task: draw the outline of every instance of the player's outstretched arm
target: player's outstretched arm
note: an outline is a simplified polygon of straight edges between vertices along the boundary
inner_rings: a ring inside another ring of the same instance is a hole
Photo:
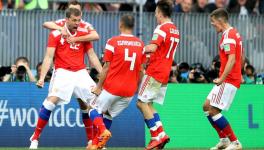
[[[90,31],[90,30],[91,29],[87,28],[88,32],[91,32],[88,34],[83,36],[75,37],[68,37],[67,42],[71,43],[80,42],[87,42],[100,40],[98,39],[100,38],[98,33],[94,30]]]
[[[103,84],[105,80],[110,66],[110,62],[105,62],[104,67],[103,65],[102,71],[99,76],[99,80],[97,84],[97,88],[100,89],[102,89]]]
[[[47,73],[50,68],[51,64],[52,63],[55,51],[55,48],[53,47],[48,47],[46,51],[46,52],[43,62],[41,70],[40,77],[37,83],[38,88],[39,87],[43,87],[44,85],[44,80]]]
[[[62,27],[56,24],[56,23],[52,21],[48,21],[43,23],[43,27],[51,30],[58,30],[62,31],[64,29],[63,25]]]
[[[148,44],[150,45],[146,45],[144,48],[145,50],[144,51],[146,54],[155,52],[157,49],[159,47],[155,44]]]
[[[101,73],[102,71],[102,66],[96,54],[97,53],[95,53],[93,48],[90,48],[87,53],[92,66],[99,72],[97,73]]]

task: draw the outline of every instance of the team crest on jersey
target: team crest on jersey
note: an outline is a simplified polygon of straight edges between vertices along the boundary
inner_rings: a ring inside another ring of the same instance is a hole
[[[158,34],[154,34],[152,38],[152,40],[157,40],[158,38]]]
[[[225,44],[224,47],[224,51],[227,51],[225,52],[230,51],[230,45],[229,44]]]

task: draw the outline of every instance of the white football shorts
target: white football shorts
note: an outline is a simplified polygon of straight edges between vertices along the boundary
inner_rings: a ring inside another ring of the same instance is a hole
[[[54,70],[51,81],[50,82],[49,88],[49,92],[48,96],[55,96],[60,98],[60,100],[58,104],[67,104],[69,103],[72,96],[73,95],[77,98],[83,99],[82,100],[86,103],[91,103],[89,102],[97,97],[91,92],[92,88],[96,86],[96,84],[93,80],[88,73],[86,69],[83,69],[76,72],[71,71],[60,68],[55,70]]]
[[[233,101],[235,95],[237,90],[237,87],[229,83],[222,83],[222,84],[218,86],[216,84],[213,88],[207,97],[207,98],[210,102],[210,105],[218,108],[222,110],[228,110]]]
[[[157,103],[161,105],[164,103],[164,100],[167,88],[167,85],[163,85],[163,84],[157,81],[153,78],[151,76],[145,75],[144,76],[142,80],[139,88],[138,97],[141,101],[146,103],[153,102]]]
[[[132,99],[132,97],[122,97],[114,95],[113,95],[107,91],[103,89],[101,93],[91,104],[92,107],[96,109],[97,109],[98,113],[104,114],[102,113],[108,112],[112,118],[113,118],[120,114],[124,109],[128,107]]]

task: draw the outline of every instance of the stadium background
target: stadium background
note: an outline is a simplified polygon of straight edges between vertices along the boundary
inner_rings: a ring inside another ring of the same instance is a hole
[[[170,84],[163,109],[158,106],[162,118],[166,129],[172,140],[167,146],[171,148],[200,148],[209,147],[215,144],[217,137],[205,118],[201,109],[201,105],[212,86],[213,85]],[[41,27],[44,21],[53,20],[64,18],[64,12],[60,11],[30,11],[2,10],[0,16],[0,65],[11,65],[18,56],[27,56],[30,60],[32,68],[43,59],[48,35],[48,30]],[[37,89],[32,83],[0,83],[0,147],[27,147],[29,143],[28,139],[32,133],[37,111],[47,93],[47,87],[41,90]],[[263,95],[264,87],[260,85],[243,85],[238,92],[231,110],[226,114],[229,118],[244,147],[251,148],[264,148],[264,127],[264,108]],[[200,62],[208,67],[213,57],[217,54],[217,44],[218,38],[215,31],[210,25],[208,15],[204,14],[175,14],[172,18],[178,27],[182,36],[180,44],[175,56],[177,62],[185,61],[190,63]],[[85,137],[81,123],[79,124],[73,124],[79,116],[76,102],[72,101],[70,105],[58,107],[57,112],[58,116],[54,116],[51,125],[43,133],[40,146],[63,146],[76,147],[85,146]],[[148,132],[144,130],[144,123],[133,102],[128,109],[114,121],[112,130],[114,135],[108,145],[110,147],[143,147],[149,139]],[[231,15],[231,24],[236,27],[242,35],[247,57],[249,58],[259,72],[264,71],[264,32],[263,28],[264,20],[263,16],[245,16]],[[100,57],[107,39],[114,35],[118,35],[118,19],[125,13],[102,12],[104,13],[84,13],[83,19],[88,21],[93,24],[100,36],[100,40],[94,43],[95,50]],[[133,13],[137,21],[135,35],[140,36],[146,43],[151,37],[153,31],[156,25],[154,13]]]

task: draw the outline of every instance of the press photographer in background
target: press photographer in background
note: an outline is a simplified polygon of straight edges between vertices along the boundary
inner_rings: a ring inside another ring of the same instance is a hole
[[[36,82],[36,80],[31,70],[30,71],[29,63],[28,59],[25,57],[18,57],[15,62],[15,65],[13,65],[10,67],[11,71],[4,75],[3,78],[3,82]]]
[[[192,64],[190,68],[189,75],[188,75],[190,83],[208,83],[208,82],[205,77],[205,70],[201,63],[194,63],[196,64]]]

